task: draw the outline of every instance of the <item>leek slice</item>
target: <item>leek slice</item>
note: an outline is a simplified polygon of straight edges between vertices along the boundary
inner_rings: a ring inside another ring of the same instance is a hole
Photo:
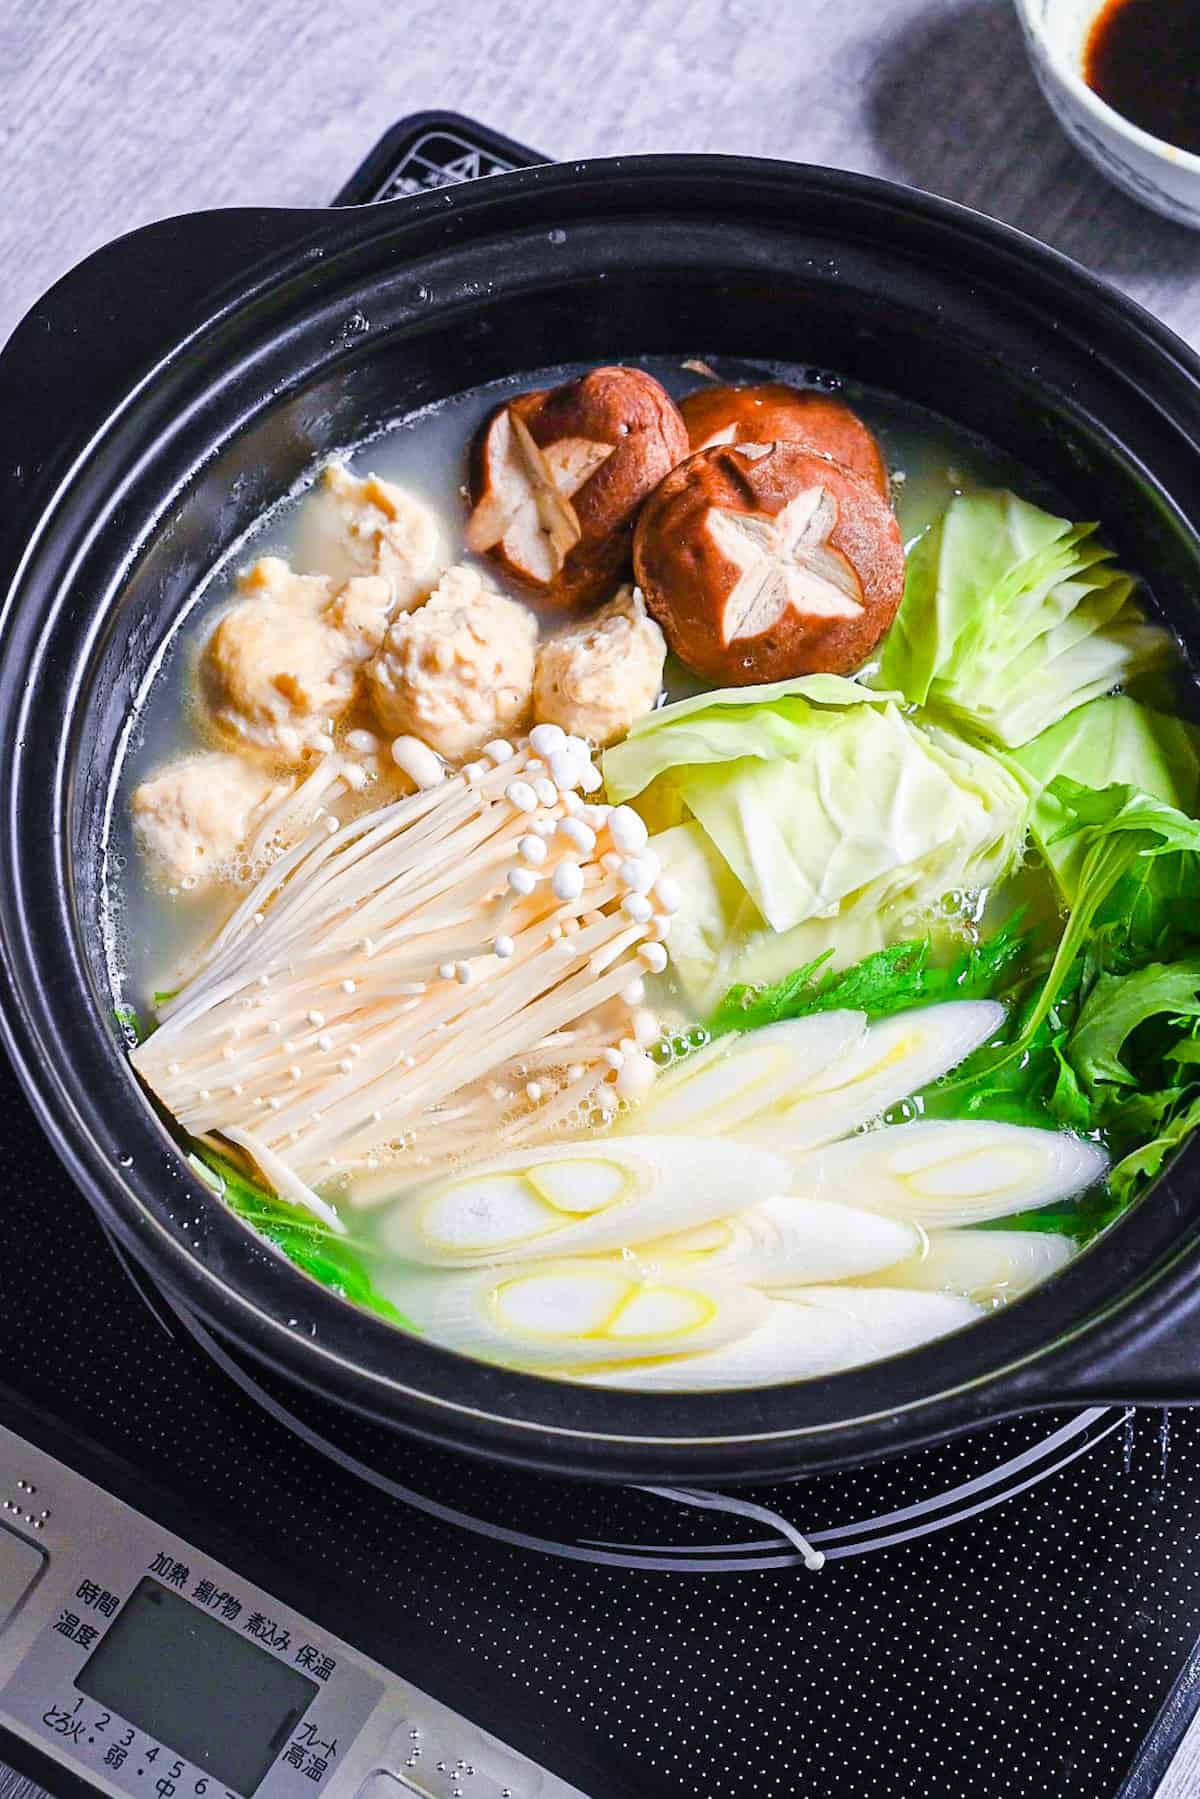
[[[716,1349],[752,1331],[766,1318],[769,1301],[754,1289],[691,1274],[649,1281],[620,1256],[526,1263],[512,1268],[450,1272],[394,1271],[383,1283],[391,1298],[402,1298],[409,1315],[436,1340],[470,1355],[528,1369],[567,1370],[577,1366],[679,1355]]]
[[[741,1037],[722,1039],[663,1075],[634,1115],[640,1130],[648,1123],[655,1131],[685,1131],[712,1134],[729,1131],[819,1082],[867,1035],[865,1013],[841,1009],[778,1023]]]
[[[692,1355],[587,1370],[579,1377],[591,1384],[654,1391],[719,1390],[757,1386],[828,1375],[906,1351],[976,1320],[982,1314],[972,1303],[956,1295],[903,1290],[813,1286],[772,1295],[768,1316],[754,1331],[716,1350]]]
[[[962,1000],[910,1010],[872,1024],[853,1048],[823,1071],[812,1076],[784,1102],[757,1114],[738,1132],[744,1141],[793,1154],[835,1140],[871,1121],[888,1108],[944,1074],[997,1031],[1004,1018],[1004,1008],[996,1002]]]
[[[1104,1175],[1109,1159],[1099,1147],[1067,1132],[979,1120],[925,1120],[870,1132],[799,1156],[793,1162],[792,1190],[801,1196],[848,1204],[906,1220],[928,1229],[974,1224],[1036,1208],[1083,1191]]]
[[[1037,1231],[954,1229],[930,1233],[920,1251],[889,1268],[864,1278],[863,1285],[957,1293],[984,1307],[998,1307],[1022,1295],[1065,1266],[1076,1251],[1070,1239],[1058,1233]]]
[[[647,1271],[668,1272],[683,1269],[726,1277],[765,1288],[788,1287],[807,1282],[830,1282],[864,1276],[918,1259],[923,1240],[915,1228],[900,1221],[819,1199],[803,1199],[785,1195],[774,1197],[737,1214],[629,1251],[636,1263]]]
[[[382,1250],[423,1265],[457,1267],[504,1264],[549,1255],[589,1254],[652,1239],[719,1218],[782,1190],[787,1185],[788,1166],[779,1156],[729,1141],[683,1136],[614,1136],[522,1150],[395,1200],[378,1225]]]

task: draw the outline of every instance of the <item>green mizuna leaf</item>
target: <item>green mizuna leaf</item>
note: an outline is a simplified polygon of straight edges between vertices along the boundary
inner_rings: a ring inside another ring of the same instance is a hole
[[[137,1010],[131,1004],[123,1003],[114,1007],[113,1014],[127,1042],[133,1045],[139,1045],[145,1040],[149,1033]]]
[[[1048,966],[1033,966],[1010,1013],[1007,1040],[984,1049],[922,1101],[934,1115],[995,1117],[1050,1122],[1105,1139],[1115,1156],[1106,1206],[1089,1201],[1079,1232],[1098,1230],[1152,1176],[1197,1120],[1200,1013],[1200,824],[1162,801],[1124,785],[1098,791],[1059,778],[1054,789],[1082,849],[1076,897],[1065,930]]]
[[[1097,792],[1060,778],[1051,787],[1070,813],[1069,830],[1083,835],[1083,853],[1075,902],[1051,965],[1021,1037],[1007,1053],[1019,1054],[1030,1042],[1051,1011],[1076,961],[1088,950],[1092,930],[1108,916],[1107,942],[1118,949],[1128,928],[1123,919],[1102,912],[1123,881],[1140,874],[1145,865],[1174,852],[1185,852],[1188,865],[1180,874],[1200,902],[1200,823],[1155,798],[1128,787],[1116,786]],[[1158,901],[1148,893],[1140,928],[1149,932],[1155,928]]]
[[[256,1184],[240,1168],[206,1144],[199,1144],[190,1159],[197,1172],[221,1197],[227,1206],[306,1274],[356,1305],[416,1333],[419,1328],[376,1289],[367,1270],[363,1248],[348,1237],[334,1233],[320,1218],[302,1213]]]
[[[1181,1020],[1200,1018],[1200,955],[1171,964],[1153,963],[1125,975],[1099,974],[1081,1010],[1068,1044],[1071,1062],[1086,1087],[1093,1091],[1102,1083],[1134,1085],[1138,1077],[1120,1055],[1132,1033],[1152,1017],[1165,1014]]]
[[[1108,1187],[1118,1201],[1128,1203],[1146,1181],[1155,1177],[1160,1171],[1169,1154],[1200,1124],[1200,1094],[1196,1094],[1188,1103],[1179,1107],[1155,1137],[1127,1154],[1110,1171]]]
[[[956,998],[993,997],[1009,980],[1013,970],[1027,954],[1028,939],[1020,930],[1020,913],[989,938],[968,948],[947,965],[932,960],[932,943],[928,937],[897,944],[866,957],[842,972],[828,970],[828,954],[810,961],[771,987],[740,985],[731,988],[711,1018],[709,1029],[712,1035],[750,1030],[813,1012],[844,1009],[862,1010],[872,1021],[919,1006]]]

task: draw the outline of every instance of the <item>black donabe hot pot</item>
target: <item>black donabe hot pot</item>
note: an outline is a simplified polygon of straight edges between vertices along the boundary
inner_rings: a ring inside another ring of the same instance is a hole
[[[0,867],[4,1034],[26,1088],[63,1161],[105,1222],[155,1281],[231,1343],[305,1387],[399,1429],[524,1466],[601,1478],[723,1483],[846,1465],[915,1446],[1027,1407],[1121,1399],[1187,1403],[1200,1395],[1200,1142],[1186,1148],[1133,1211],[1065,1271],[996,1317],[920,1350],[829,1379],[734,1393],[651,1396],[583,1388],[488,1367],[395,1331],[307,1280],[250,1236],[198,1180],[129,1072],[107,992],[99,906],[108,778],[131,699],[197,579],[242,530],[323,454],[402,412],[517,369],[656,352],[801,360],[940,410],[1040,473],[1080,517],[1098,517],[1184,640],[1200,645],[1200,362],[1163,327],[1059,256],[1012,231],[934,198],[840,172],[737,158],[654,157],[539,168],[363,210],[223,212],[155,224],[101,251],[51,290],[0,355],[0,790],[4,836]]]

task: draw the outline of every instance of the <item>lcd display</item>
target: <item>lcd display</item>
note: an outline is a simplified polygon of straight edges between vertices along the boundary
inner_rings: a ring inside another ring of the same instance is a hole
[[[264,1649],[245,1634],[231,1628],[148,1576],[139,1584],[77,1677],[77,1689],[167,1748],[211,1774],[217,1782],[250,1799],[278,1755],[318,1689],[317,1684]]]

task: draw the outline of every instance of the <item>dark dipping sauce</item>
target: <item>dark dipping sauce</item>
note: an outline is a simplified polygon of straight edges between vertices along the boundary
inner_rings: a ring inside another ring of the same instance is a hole
[[[1083,72],[1087,84],[1113,109],[1147,132],[1179,148],[1200,154],[1200,0],[1109,0],[1092,27],[1085,46]]]

